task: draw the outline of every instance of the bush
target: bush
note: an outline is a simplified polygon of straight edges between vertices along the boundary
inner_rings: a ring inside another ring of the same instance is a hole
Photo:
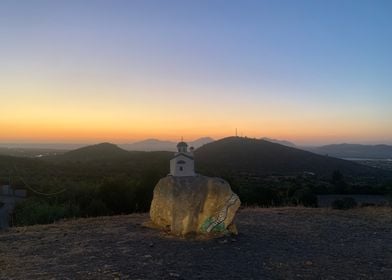
[[[237,193],[241,199],[242,203],[247,206],[253,206],[270,207],[277,206],[281,204],[280,199],[276,191],[268,187],[261,187],[263,186],[256,187],[246,186],[242,186]]]
[[[78,207],[71,204],[67,204],[51,203],[47,200],[35,198],[30,198],[16,205],[13,215],[14,217],[13,221],[16,226],[21,226],[39,224],[46,224],[55,222],[55,221],[63,218],[74,217],[79,215]]]
[[[98,199],[93,199],[89,204],[84,210],[84,216],[91,217],[104,216],[109,214],[110,212],[106,205],[102,200]]]
[[[295,205],[301,205],[307,207],[316,207],[318,206],[318,202],[317,197],[312,191],[310,188],[302,188],[295,191],[291,199],[291,202]]]
[[[118,177],[114,178],[110,178],[105,180],[99,189],[99,198],[107,207],[110,211],[110,214],[122,214],[131,213],[135,211],[136,199],[135,191],[137,186],[135,182],[125,177]]]
[[[364,202],[360,204],[360,207],[373,207],[378,206],[374,203],[372,203]]]
[[[65,217],[65,210],[63,206],[57,205],[51,205],[45,201],[36,199],[28,199],[17,205],[14,212],[16,225],[23,225],[44,224],[51,223],[58,219]]]
[[[354,198],[350,197],[343,197],[345,198],[335,200],[332,204],[332,208],[335,209],[344,210],[351,209],[357,207],[357,203]]]
[[[391,192],[388,196],[388,203],[391,208],[392,206],[392,194]]]

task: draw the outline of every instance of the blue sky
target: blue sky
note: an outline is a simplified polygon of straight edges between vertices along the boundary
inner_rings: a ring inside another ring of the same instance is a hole
[[[230,135],[237,126],[250,136],[283,138],[302,143],[361,142],[372,143],[381,142],[392,143],[392,92],[391,66],[392,32],[392,1],[124,1],[0,1],[0,92],[6,104],[5,112],[19,112],[20,118],[0,117],[0,124],[7,128],[0,138],[16,141],[65,140],[75,141],[86,140],[134,140],[146,137],[154,137],[172,139],[183,133],[190,138],[207,135],[221,137]],[[81,136],[83,126],[96,128]],[[37,128],[35,133],[26,126]],[[181,122],[178,115],[184,116]]]

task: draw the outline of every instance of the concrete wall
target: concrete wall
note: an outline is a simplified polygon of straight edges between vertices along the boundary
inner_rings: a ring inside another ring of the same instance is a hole
[[[24,189],[15,189],[14,192],[14,196],[22,198],[25,198],[27,195],[27,191]]]
[[[21,202],[25,198],[13,196],[1,196],[0,194],[0,202],[4,203],[4,204],[0,209],[0,229],[8,228],[9,222],[9,218],[13,211],[17,203]]]
[[[13,195],[13,191],[11,187],[8,185],[2,185],[4,186],[0,186],[0,195],[5,195],[3,196],[9,195]]]
[[[191,159],[185,156],[180,155],[174,158],[170,161],[170,175],[175,176],[194,176],[196,175],[194,171],[194,160]],[[180,161],[186,162],[183,164],[178,164],[179,160]]]
[[[3,229],[4,229],[8,228],[9,224],[9,215],[8,211],[6,211],[5,207],[1,207],[0,210],[0,230]]]

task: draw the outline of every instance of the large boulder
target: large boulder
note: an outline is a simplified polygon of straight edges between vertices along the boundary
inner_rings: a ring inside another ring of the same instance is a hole
[[[167,176],[159,181],[154,190],[154,194],[150,210],[150,216],[153,223],[157,226],[167,230],[176,235],[186,235],[191,233],[202,234],[207,234],[211,233],[220,234],[224,234],[230,232],[236,233],[235,226],[233,220],[240,205],[240,201],[237,195],[233,193],[229,184],[224,179],[207,177],[198,175],[190,177],[181,177]]]

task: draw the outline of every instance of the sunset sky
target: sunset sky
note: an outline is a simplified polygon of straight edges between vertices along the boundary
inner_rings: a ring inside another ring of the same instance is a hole
[[[302,145],[348,142],[353,143],[392,143],[392,1],[358,0],[216,1],[199,1],[99,0],[81,1],[0,0],[0,142],[63,142],[90,143],[107,141],[122,143],[151,138],[178,140],[183,136],[187,141],[204,136],[216,138],[234,135],[236,127],[241,134],[251,137],[267,137],[289,140]]]

